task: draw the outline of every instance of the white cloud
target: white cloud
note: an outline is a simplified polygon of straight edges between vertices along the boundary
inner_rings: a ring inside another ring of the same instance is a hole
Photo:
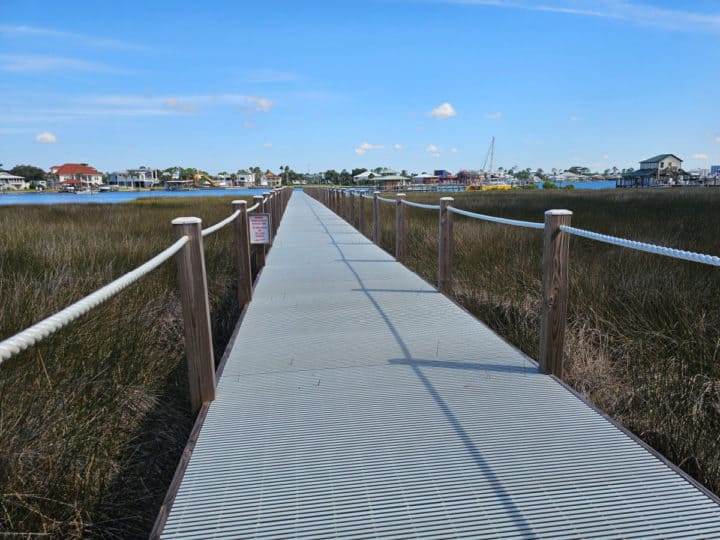
[[[446,102],[440,105],[428,113],[431,117],[439,119],[444,119],[456,116],[457,115],[456,111],[450,103]]]
[[[103,64],[71,58],[52,56],[12,54],[0,54],[0,71],[11,72],[45,72],[68,71],[116,73],[128,73]]]
[[[269,142],[267,142],[262,145],[265,148],[272,148],[273,146],[273,144]]]
[[[458,149],[456,147],[452,147],[450,150],[451,153],[458,153]]]
[[[720,135],[718,135],[715,137],[715,141],[718,143],[720,143]]]
[[[440,153],[436,152],[437,153],[433,153],[430,155],[434,158],[440,158]]]
[[[403,149],[403,145],[398,143],[397,143],[393,145],[394,150],[396,150],[398,151]]]
[[[358,155],[363,155],[369,151],[374,150],[379,150],[384,149],[384,145],[375,145],[365,142],[356,147],[354,151]]]
[[[579,117],[575,115],[570,115],[568,119],[572,122],[575,122],[579,120]]]
[[[497,120],[501,119],[502,115],[502,113],[500,112],[497,112],[493,113],[487,114],[486,113],[485,118],[492,120]]]
[[[39,133],[35,138],[36,142],[43,143],[56,143],[57,139],[55,135],[49,132],[45,131],[46,132]]]
[[[606,161],[609,160],[609,156],[608,154],[604,154],[602,157],[602,159]]]
[[[439,148],[433,144],[429,144],[426,148],[425,151],[432,154],[437,153],[439,152]]]
[[[573,16],[581,16],[614,19],[628,23],[662,28],[672,30],[680,30],[720,32],[720,13],[708,13],[678,9],[664,8],[627,0],[550,0],[544,3],[539,3],[534,0],[437,0],[442,3],[465,4],[472,4],[504,8],[558,13]]]
[[[692,156],[694,159],[701,160],[705,161],[709,159],[709,157],[707,154],[701,153],[697,153]]]
[[[244,120],[243,123],[243,128],[247,129],[251,129],[255,127],[255,125],[252,121],[248,120]]]
[[[26,26],[22,25],[14,25],[0,24],[0,35],[4,36],[25,37],[35,38],[39,37],[52,38],[64,41],[76,43],[86,47],[108,48],[134,50],[143,50],[146,48],[137,44],[113,39],[101,38],[68,32],[44,28]]]

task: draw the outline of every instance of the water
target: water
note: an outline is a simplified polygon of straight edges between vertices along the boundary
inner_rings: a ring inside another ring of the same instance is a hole
[[[207,190],[173,191],[162,190],[158,191],[135,191],[107,192],[88,194],[25,192],[20,193],[4,192],[0,195],[0,206],[7,205],[39,205],[62,204],[112,204],[121,203],[141,198],[195,197],[222,196],[237,196],[260,195],[269,190],[265,189],[211,189]]]
[[[605,181],[570,182],[563,182],[559,181],[554,183],[559,187],[565,187],[568,185],[573,185],[575,189],[588,189],[592,190],[605,189],[615,189],[616,185],[615,180]],[[541,184],[538,186],[542,188]]]

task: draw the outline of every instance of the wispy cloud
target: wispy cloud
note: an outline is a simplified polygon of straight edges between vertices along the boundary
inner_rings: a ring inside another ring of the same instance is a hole
[[[274,104],[269,98],[236,94],[207,94],[209,95],[175,96],[109,95],[101,96],[84,96],[62,99],[52,107],[14,109],[12,114],[0,115],[0,121],[24,123],[42,123],[54,121],[62,121],[98,117],[129,117],[185,115],[192,114],[206,109],[221,108],[233,109],[245,116],[245,121],[249,122],[252,115],[270,112]]]
[[[458,114],[454,108],[449,102],[445,102],[438,106],[428,113],[428,115],[434,118],[439,119],[444,119],[456,116]]]
[[[268,149],[273,147],[273,144],[269,142],[267,142],[262,145],[263,147]]]
[[[357,155],[363,155],[369,151],[374,150],[380,150],[385,148],[384,145],[374,144],[376,145],[365,142],[364,142],[354,149],[354,150]]]
[[[128,72],[108,66],[104,64],[72,58],[53,56],[33,55],[11,54],[0,54],[0,71],[11,72],[23,72],[30,73],[67,71],[103,73],[126,73]]]
[[[709,158],[710,157],[706,154],[704,153],[697,153],[692,155],[693,158],[698,160],[707,161]]]
[[[686,30],[720,32],[720,12],[711,13],[653,6],[646,3],[638,3],[625,0],[550,0],[544,3],[538,3],[533,0],[435,0],[444,3],[478,5],[514,9],[560,13],[570,15],[613,19],[630,23],[673,30]]]
[[[459,150],[455,147],[452,147],[450,150],[451,153],[458,153]]]
[[[34,27],[22,25],[18,25],[0,24],[0,36],[11,37],[47,38],[62,41],[69,42],[87,47],[134,50],[146,50],[144,46],[126,41],[96,37],[87,35],[45,28]]]
[[[500,112],[496,112],[494,113],[490,113],[485,115],[485,118],[492,120],[497,120],[501,119],[502,115],[502,113]]]
[[[567,118],[572,122],[575,122],[579,120],[579,117],[575,115],[571,115]]]
[[[56,143],[57,139],[55,135],[49,132],[45,131],[46,132],[39,133],[35,138],[36,142],[43,143]]]
[[[394,150],[398,151],[403,149],[405,147],[401,144],[397,143],[393,145]]]

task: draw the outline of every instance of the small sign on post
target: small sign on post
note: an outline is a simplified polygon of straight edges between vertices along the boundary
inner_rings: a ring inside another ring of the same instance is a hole
[[[271,244],[271,228],[270,215],[267,213],[262,213],[258,214],[254,213],[248,216],[250,229],[250,244]]]

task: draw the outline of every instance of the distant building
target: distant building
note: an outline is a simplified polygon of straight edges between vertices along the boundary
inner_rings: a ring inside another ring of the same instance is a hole
[[[353,182],[356,184],[366,183],[371,181],[375,178],[382,175],[373,172],[373,171],[368,170],[353,176]]]
[[[661,154],[640,162],[640,169],[626,173],[616,182],[616,187],[653,187],[663,185],[674,185],[683,183],[689,174],[681,169],[683,160],[673,154]]]
[[[720,178],[720,165],[714,165],[710,167],[710,176],[714,178]]]
[[[55,175],[59,184],[68,186],[79,185],[98,185],[102,184],[102,174],[93,167],[87,165],[81,164],[66,163],[66,164],[51,167],[50,174]]]
[[[374,180],[380,190],[395,190],[402,186],[406,184],[408,178],[404,176],[394,174],[394,175],[377,176]]]
[[[140,168],[113,172],[108,175],[108,184],[112,186],[138,188],[140,187],[147,188],[157,185],[160,181],[158,177],[159,175],[157,169],[142,167]]]
[[[282,180],[281,176],[275,174],[271,172],[267,172],[261,177],[260,186],[265,187],[273,188],[281,186],[281,180]]]
[[[439,179],[437,175],[425,173],[422,173],[412,177],[412,184],[419,184],[428,185],[437,184]]]
[[[255,173],[244,173],[240,174],[236,174],[235,185],[247,188],[255,186]]]
[[[18,190],[25,189],[29,186],[25,181],[24,177],[13,174],[7,171],[0,170],[0,190]]]

